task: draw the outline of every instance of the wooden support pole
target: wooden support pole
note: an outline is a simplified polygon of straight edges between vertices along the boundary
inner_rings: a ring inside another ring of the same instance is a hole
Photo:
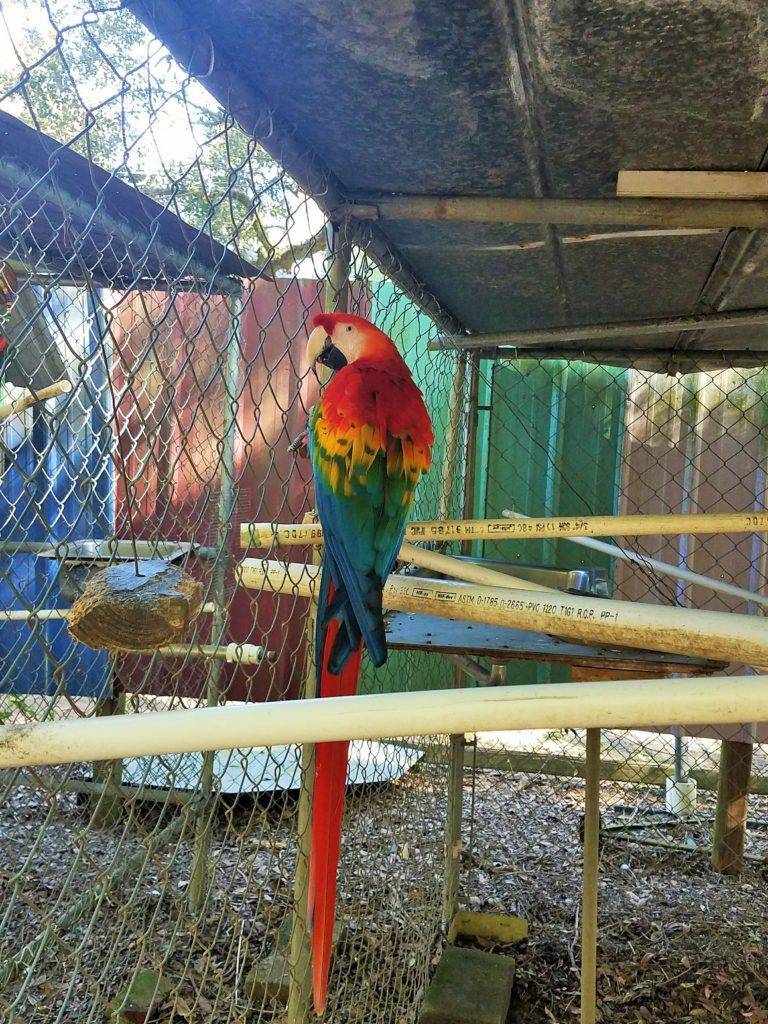
[[[400,575],[390,576],[384,588],[384,608],[549,633],[590,643],[646,649],[711,659],[718,662],[731,661],[758,666],[768,665],[768,634],[762,617],[670,607],[597,598],[582,598],[560,593],[545,594]],[[317,571],[313,566],[256,559],[244,559],[238,569],[239,583],[248,588],[308,597],[313,593]]]
[[[683,534],[745,533],[768,532],[768,512],[633,515],[499,519],[415,521],[408,524],[405,536],[408,541],[467,540],[541,539],[550,537],[663,536]],[[241,525],[241,543],[242,547],[268,548],[275,546],[322,543],[322,529],[319,525],[256,523]]]
[[[24,411],[37,404],[69,393],[73,389],[70,380],[63,380],[28,394],[8,403],[0,404],[0,422]]]
[[[446,932],[458,911],[458,899],[462,845],[463,787],[465,740],[463,732],[450,735],[450,743],[448,763],[447,802],[444,851],[443,928]]]
[[[721,754],[713,840],[712,863],[717,872],[738,875],[742,868],[747,821],[748,796],[754,744],[731,740],[723,740],[721,744]]]
[[[600,758],[601,730],[591,727],[586,734],[586,757],[582,889],[581,954],[581,995],[580,1024],[595,1024],[596,1018],[597,919],[598,901],[600,822]]]
[[[759,308],[706,314],[702,313],[614,322],[546,328],[533,328],[481,334],[441,336],[429,342],[429,350],[486,350],[510,345],[521,356],[525,356],[525,349],[530,346],[559,345],[581,341],[590,341],[663,334],[684,331],[704,331],[714,328],[741,329],[768,323],[768,309]],[[690,352],[679,352],[679,356],[691,356]]]
[[[471,196],[403,195],[366,198],[338,207],[333,214],[340,219],[414,221],[570,225],[574,224],[674,228],[764,228],[768,227],[768,202],[757,200],[667,199],[626,198],[588,199],[520,198]]]
[[[478,352],[472,352],[469,358],[470,379],[469,392],[469,420],[467,430],[467,448],[465,464],[464,497],[462,514],[464,519],[471,519],[473,514],[475,498],[475,486],[477,466],[477,437],[479,421],[480,356]],[[461,551],[463,555],[470,556],[473,552],[473,545],[471,540],[462,541]]]
[[[241,354],[240,343],[244,311],[243,292],[229,300],[230,313],[229,334],[223,371],[224,401],[216,557],[212,568],[210,593],[214,606],[211,623],[211,638],[214,646],[223,646],[228,617],[226,605],[226,581],[230,564],[229,541],[235,502],[235,442],[238,390],[237,380]],[[190,915],[201,915],[206,903],[211,866],[210,854],[212,818],[214,811],[214,751],[205,751],[203,757],[198,792],[196,827],[187,899]],[[221,700],[222,659],[212,657],[207,663],[206,684],[206,705],[215,708]]]
[[[93,782],[101,787],[101,792],[91,794],[92,821],[95,826],[110,826],[119,821],[122,814],[122,800],[121,795],[123,763],[121,759],[103,762],[94,762],[92,766]],[[109,678],[112,689],[111,696],[96,701],[95,716],[121,715],[125,713],[126,700],[124,692],[115,692],[117,685],[117,675],[115,669],[116,654],[109,654],[110,665]]]
[[[438,519],[447,519],[451,511],[454,486],[458,467],[460,427],[467,360],[466,354],[459,354],[457,362],[449,399],[448,422],[445,437],[445,447],[443,456],[440,494],[438,504]]]
[[[304,743],[301,748],[300,773],[300,785],[297,810],[297,853],[294,880],[292,922],[289,955],[289,991],[287,1007],[287,1024],[308,1024],[312,1015],[311,935],[308,917],[309,869],[311,851],[311,828],[315,763],[315,743]],[[305,669],[303,697],[308,700],[316,699],[318,692],[317,667],[315,663],[315,639],[317,604],[312,598],[309,608],[305,632]],[[322,549],[315,547],[312,554],[314,565],[321,565]],[[310,512],[303,518],[306,523],[315,522],[316,516]]]

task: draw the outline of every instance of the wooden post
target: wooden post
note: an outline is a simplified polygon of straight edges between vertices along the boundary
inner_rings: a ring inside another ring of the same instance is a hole
[[[235,441],[238,390],[237,379],[241,351],[240,342],[244,309],[243,292],[229,302],[230,312],[229,336],[224,369],[224,405],[217,545],[211,580],[210,595],[214,603],[211,626],[211,640],[214,645],[221,645],[224,641],[228,617],[226,605],[226,575],[230,563],[229,538],[234,507]],[[194,847],[187,898],[190,915],[197,916],[202,912],[206,901],[210,868],[211,820],[213,809],[214,767],[215,750],[203,753],[203,761],[198,790],[198,803]],[[206,703],[208,707],[219,705],[221,699],[220,682],[223,664],[221,659],[214,658],[207,664],[206,681]]]
[[[315,762],[315,743],[304,743],[301,748],[300,787],[297,810],[297,848],[293,895],[292,922],[289,955],[289,991],[287,1009],[287,1024],[308,1024],[312,1017],[312,980],[311,935],[308,917],[309,869],[311,851],[311,831]],[[330,262],[328,267],[323,308],[328,312],[343,312],[348,310],[349,292],[348,277],[351,251],[344,226],[329,222],[327,229]],[[309,608],[305,635],[306,665],[303,693],[305,699],[315,698],[318,693],[317,667],[315,663],[315,636],[317,604],[313,595]],[[314,546],[311,560],[316,566],[322,563],[322,547]],[[317,518],[313,512],[302,517],[305,524],[317,524]]]
[[[458,909],[458,897],[462,844],[463,780],[465,740],[464,734],[451,734],[450,740],[448,771],[447,807],[445,833],[443,902],[443,928],[446,933]],[[461,673],[458,671],[456,685],[461,685]]]
[[[311,828],[315,754],[315,744],[304,743],[301,750],[300,786],[297,810],[297,850],[293,897],[293,915],[289,957],[290,970],[287,1015],[288,1024],[307,1024],[311,1018],[312,990],[311,961],[311,937],[308,918],[309,865],[311,852]],[[316,698],[318,690],[314,648],[317,604],[313,597],[310,604],[305,633],[306,667],[302,697],[306,699]],[[314,547],[312,556],[314,564],[321,564],[322,548]],[[313,522],[317,519],[312,512],[304,516],[304,522]]]
[[[596,1016],[597,915],[598,901],[600,809],[600,757],[601,729],[592,728],[587,730],[586,742],[585,798],[583,853],[581,953],[581,1024],[595,1024]]]
[[[459,455],[459,439],[465,375],[466,373],[467,357],[464,352],[457,357],[456,370],[449,399],[448,422],[445,437],[445,449],[443,454],[440,495],[438,505],[438,519],[443,520],[449,518]]]
[[[480,357],[477,352],[472,352],[469,359],[470,374],[469,395],[469,418],[467,432],[467,447],[465,461],[465,470],[463,512],[463,519],[471,519],[474,511],[474,506],[477,452],[477,434],[479,418],[479,397]],[[473,547],[472,541],[466,540],[462,542],[461,553],[466,556],[471,556]]]
[[[92,773],[94,783],[103,785],[102,791],[98,794],[94,793],[91,798],[91,820],[94,825],[110,826],[120,820],[122,805],[122,777],[123,763],[121,759],[103,762],[93,762]],[[125,693],[116,692],[118,684],[115,670],[116,654],[111,652],[108,656],[110,661],[109,678],[112,691],[110,696],[97,700],[94,711],[96,717],[125,714]]]
[[[748,796],[753,750],[753,743],[724,739],[721,744],[721,754],[712,853],[712,863],[715,870],[725,874],[739,874],[742,866],[746,831]]]

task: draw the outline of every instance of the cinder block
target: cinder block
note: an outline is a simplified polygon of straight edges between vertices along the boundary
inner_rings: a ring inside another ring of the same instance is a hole
[[[470,948],[455,947],[448,945],[444,950],[425,998],[420,1019],[421,1024],[504,1024],[509,1008],[515,972],[515,962],[513,958]]]

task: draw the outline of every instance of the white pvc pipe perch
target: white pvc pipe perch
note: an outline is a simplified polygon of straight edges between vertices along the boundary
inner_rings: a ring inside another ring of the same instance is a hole
[[[514,730],[566,728],[638,728],[710,722],[733,723],[768,720],[768,676],[744,676],[551,684],[366,695],[316,700],[283,701],[2,726],[0,730],[0,768],[94,761],[149,755],[331,741]]]
[[[748,602],[752,602],[768,607],[768,597],[704,575],[696,573],[683,567],[676,566],[630,550],[592,538],[574,536],[566,538],[571,542],[579,545],[646,568],[652,568],[657,572],[696,585],[727,594]],[[523,514],[503,509],[502,516],[512,519],[528,519]]]
[[[763,617],[681,608],[595,598],[580,598],[567,594],[526,591],[401,575],[388,578],[383,594],[384,608],[548,633],[589,643],[638,648],[758,666],[768,665],[768,634]],[[313,591],[318,572],[318,566],[245,558],[236,571],[240,584],[246,587],[308,598]]]
[[[458,539],[491,539],[495,541],[509,539],[605,536],[649,536],[660,535],[768,532],[768,513],[752,512],[748,513],[726,513],[559,517],[508,519],[413,521],[406,526],[405,539],[411,541],[444,541]],[[318,525],[256,523],[241,525],[241,546],[265,548],[288,545],[322,543],[322,527]]]
[[[70,608],[44,608],[40,609],[26,610],[22,609],[0,610],[0,622],[7,621],[28,621],[32,620],[45,621],[67,619]],[[200,608],[200,613],[212,613],[216,607],[213,602],[207,602]]]

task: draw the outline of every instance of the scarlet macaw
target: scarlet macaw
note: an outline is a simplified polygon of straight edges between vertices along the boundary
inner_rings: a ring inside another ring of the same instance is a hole
[[[387,654],[381,592],[399,551],[419,476],[429,468],[434,435],[423,397],[393,341],[365,318],[341,313],[316,314],[306,350],[310,366],[320,361],[335,372],[310,414],[307,441],[314,474],[317,511],[323,529],[324,551],[317,614],[316,651],[320,697],[351,695],[356,692],[363,644],[376,668],[384,664]],[[308,910],[312,937],[313,993],[316,1013],[323,1013],[327,998],[348,751],[348,742],[317,743],[315,759]]]

